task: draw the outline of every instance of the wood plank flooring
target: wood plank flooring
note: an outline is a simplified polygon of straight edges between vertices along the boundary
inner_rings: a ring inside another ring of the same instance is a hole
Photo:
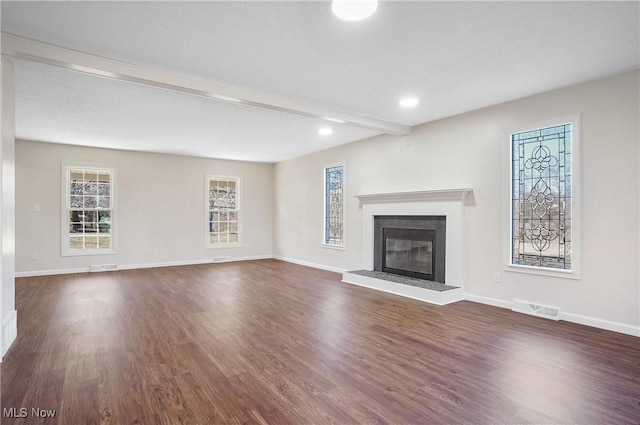
[[[1,366],[2,424],[116,425],[296,424],[640,424],[640,338],[562,322],[554,322],[468,301],[440,307],[339,282],[340,275],[273,260],[18,279],[16,283],[19,335]],[[54,418],[37,418],[31,409],[56,410]],[[9,418],[20,414],[22,408],[28,411],[25,418]]]

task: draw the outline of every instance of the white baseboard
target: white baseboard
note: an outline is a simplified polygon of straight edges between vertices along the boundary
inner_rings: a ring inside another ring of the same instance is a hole
[[[273,259],[275,258],[271,255],[255,255],[257,256],[253,256],[233,257],[226,262],[232,262],[245,261],[264,260]]]
[[[498,299],[481,296],[465,293],[464,295],[464,299],[470,301],[502,308],[509,309],[513,308],[513,302],[506,301]]]
[[[565,321],[597,328],[616,332],[633,336],[640,337],[640,326],[635,326],[617,322],[561,311],[560,314],[559,320]],[[512,310],[513,302],[492,298],[468,294],[464,294],[464,299],[470,301],[503,308]]]
[[[223,261],[212,259],[190,260],[169,262],[123,265],[118,267],[119,270],[128,270],[139,269],[156,268],[167,267],[182,266],[220,263],[231,262],[246,261],[267,259],[271,259],[271,256],[248,256],[244,257],[231,257]]]
[[[43,270],[32,271],[16,272],[15,275],[16,278],[27,277],[48,276],[55,275],[69,274],[84,273],[90,273],[90,267],[82,267],[84,268],[65,269]]]
[[[640,326],[634,326],[622,323],[576,314],[564,312],[560,312],[560,320],[561,320],[607,330],[625,334],[633,336],[640,337]]]
[[[165,267],[194,265],[229,262],[258,260],[267,259],[272,259],[273,257],[269,255],[262,255],[258,256],[232,257],[224,261],[219,261],[215,259],[210,259],[190,260],[167,262],[151,263],[138,264],[118,265],[117,270],[128,270]],[[89,267],[82,267],[84,268],[48,270],[20,272],[15,273],[15,278],[24,277],[30,277],[81,273],[87,273],[91,271]]]
[[[10,347],[17,337],[17,310],[13,310],[7,315],[3,318],[2,323],[2,344],[0,356],[0,360],[6,353]]]
[[[333,272],[338,273],[343,273],[347,270],[344,269],[323,265],[309,262],[280,256],[274,256],[271,258],[278,260],[309,267]]]

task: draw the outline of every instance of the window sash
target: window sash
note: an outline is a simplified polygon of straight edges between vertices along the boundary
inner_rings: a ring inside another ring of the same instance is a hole
[[[571,270],[571,225],[572,183],[571,176],[571,123],[512,134],[512,157],[513,169],[511,182],[512,224],[511,264],[566,270]]]
[[[505,271],[572,279],[579,279],[581,275],[581,226],[582,220],[580,125],[580,115],[572,115],[524,127],[513,129],[505,135],[510,139],[506,145],[509,159],[505,163],[505,213],[508,220],[504,220],[504,251]],[[560,133],[564,133],[565,145],[558,144]],[[519,143],[529,144],[523,148]],[[540,146],[553,148],[548,150]]]
[[[344,165],[336,165],[338,166],[326,167],[324,171],[324,237],[323,244],[327,246],[344,247]]]
[[[235,177],[209,176],[206,181],[206,201],[207,205],[206,216],[206,245],[212,247],[218,246],[222,247],[235,246],[239,246],[241,233],[240,228],[239,178]]]
[[[86,255],[115,253],[115,240],[114,235],[115,213],[114,205],[116,192],[115,187],[115,168],[110,168],[87,166],[63,165],[64,175],[63,183],[65,187],[62,220],[62,255]]]

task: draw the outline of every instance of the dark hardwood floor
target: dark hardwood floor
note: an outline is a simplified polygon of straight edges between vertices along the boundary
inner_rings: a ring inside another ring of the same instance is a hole
[[[18,279],[16,283],[19,336],[1,364],[3,424],[117,424],[393,424],[638,424],[640,420],[640,338],[562,322],[553,322],[467,301],[439,307],[339,282],[340,275],[272,260]],[[57,411],[54,418],[35,418],[33,408]],[[26,418],[8,418],[22,413],[27,410]]]

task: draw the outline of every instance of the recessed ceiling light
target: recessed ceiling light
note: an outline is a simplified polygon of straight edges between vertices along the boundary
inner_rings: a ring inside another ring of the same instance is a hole
[[[364,19],[372,15],[377,10],[378,4],[378,0],[332,0],[332,10],[335,15],[341,19],[349,21],[356,21]]]
[[[419,104],[419,100],[416,98],[411,97],[407,97],[405,98],[404,98],[399,101],[399,105],[404,108],[411,108],[416,106]]]
[[[327,127],[323,127],[318,130],[318,132],[319,134],[325,136],[329,135],[333,133],[333,131],[331,128]]]

